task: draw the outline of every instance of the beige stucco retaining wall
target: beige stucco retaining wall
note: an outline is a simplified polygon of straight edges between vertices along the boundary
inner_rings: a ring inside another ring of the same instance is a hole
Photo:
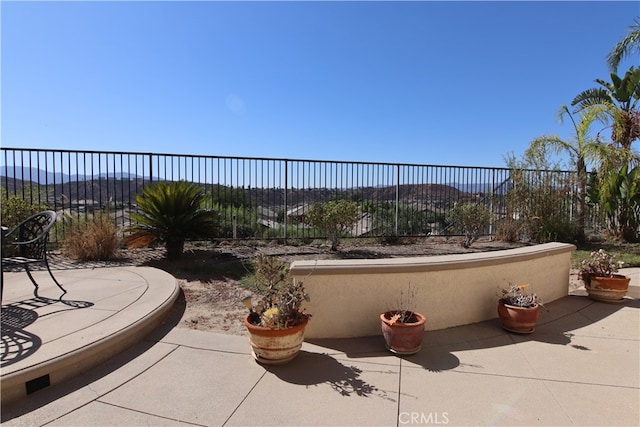
[[[402,291],[406,296],[410,285],[415,294],[412,307],[427,317],[425,330],[434,330],[478,322],[497,317],[496,306],[501,289],[511,283],[526,284],[547,303],[568,295],[571,254],[576,248],[573,244],[549,243],[513,249],[478,253],[404,258],[294,261],[289,269],[296,279],[303,280],[311,300],[305,307],[313,316],[304,335],[308,338],[345,338],[380,334],[379,313],[397,308]]]

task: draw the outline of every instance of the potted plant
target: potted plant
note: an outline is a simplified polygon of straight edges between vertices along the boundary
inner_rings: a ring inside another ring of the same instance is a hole
[[[599,250],[591,252],[590,257],[582,261],[579,274],[584,283],[589,297],[597,301],[610,302],[622,301],[627,292],[631,278],[617,273],[624,263],[621,261],[615,261],[616,255],[607,253],[604,249]]]
[[[508,331],[518,333],[532,333],[535,329],[539,314],[539,308],[542,304],[540,298],[534,293],[528,293],[524,290],[529,286],[524,284],[522,285],[511,285],[507,288],[502,290],[502,295],[498,302],[497,311],[502,323],[503,328]]]
[[[248,331],[253,355],[257,362],[264,364],[281,364],[289,362],[298,354],[304,339],[304,332],[310,315],[301,308],[302,303],[309,300],[301,281],[296,281],[289,273],[288,266],[281,260],[261,254],[257,259],[254,272],[255,285],[264,297],[254,305],[250,296],[242,301],[249,310],[249,314],[244,318],[244,324]]]
[[[425,316],[415,311],[408,308],[412,299],[416,294],[411,288],[406,302],[404,299],[404,293],[401,293],[401,301],[399,306],[406,308],[386,311],[380,315],[382,332],[387,348],[395,354],[406,355],[414,354],[420,351],[424,333]]]

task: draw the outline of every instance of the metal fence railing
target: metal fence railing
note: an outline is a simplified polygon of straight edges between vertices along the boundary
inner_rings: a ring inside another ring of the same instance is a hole
[[[45,204],[60,213],[77,218],[86,217],[97,210],[109,211],[119,227],[125,228],[131,224],[130,213],[136,210],[136,196],[151,182],[185,180],[198,183],[207,195],[208,207],[218,209],[220,216],[220,238],[301,238],[322,237],[304,222],[305,212],[314,203],[339,198],[350,199],[359,205],[360,218],[351,235],[376,237],[389,235],[412,236],[454,233],[446,219],[447,212],[457,204],[467,201],[483,202],[493,213],[493,220],[485,234],[493,234],[498,219],[519,214],[509,203],[508,195],[525,186],[531,190],[545,186],[561,194],[564,202],[553,207],[572,219],[575,208],[574,174],[570,172],[534,171],[516,181],[510,169],[474,167],[284,159],[280,158],[247,158],[176,154],[0,148],[0,184],[5,196],[18,196],[32,203]],[[54,240],[63,238],[64,227],[58,227]],[[535,202],[536,193],[532,190],[529,197],[521,195],[528,202]],[[597,218],[590,213],[588,224],[596,224]]]

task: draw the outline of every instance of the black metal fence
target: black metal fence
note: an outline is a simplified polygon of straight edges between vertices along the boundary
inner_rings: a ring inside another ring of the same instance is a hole
[[[494,234],[499,221],[525,215],[522,204],[535,202],[541,188],[552,189],[563,201],[551,207],[566,219],[573,220],[575,208],[574,174],[570,172],[546,171],[524,171],[516,178],[510,169],[473,167],[304,160],[276,158],[245,158],[192,155],[121,152],[2,148],[0,159],[0,183],[6,196],[18,196],[32,203],[44,204],[64,215],[84,219],[96,211],[109,211],[119,227],[125,228],[131,224],[130,213],[136,210],[135,197],[151,182],[184,180],[198,183],[207,195],[208,207],[218,210],[220,217],[219,238],[266,239],[308,238],[319,237],[317,231],[305,224],[305,212],[314,203],[339,198],[351,200],[359,205],[360,218],[352,231],[351,236],[419,236],[457,233],[447,218],[447,212],[459,203],[471,201],[484,204],[492,213],[492,222],[484,234]],[[589,211],[587,225],[592,228],[598,223],[597,216]],[[57,228],[54,240],[64,238],[64,225]],[[512,194],[517,194],[519,202],[514,204]]]

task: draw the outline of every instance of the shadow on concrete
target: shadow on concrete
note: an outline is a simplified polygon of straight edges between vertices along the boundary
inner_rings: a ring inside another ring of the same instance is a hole
[[[34,323],[38,318],[38,314],[35,310],[23,308],[18,306],[7,305],[2,307],[1,320],[2,337],[1,342],[0,367],[5,367],[25,359],[35,353],[41,346],[42,342],[41,338],[34,334],[25,331],[24,328]]]
[[[117,370],[143,354],[155,345],[179,323],[186,307],[184,295],[181,290],[179,296],[169,312],[160,325],[149,334],[145,339],[119,354],[101,365],[91,369],[84,373],[57,385],[46,389],[46,393],[36,392],[30,395],[28,399],[24,399],[2,406],[1,411],[0,422],[5,422],[33,411],[52,402],[76,391],[99,379],[104,377]]]
[[[421,351],[415,355],[405,356],[397,356],[419,365],[430,372],[440,372],[453,369],[463,365],[453,352],[505,346],[531,341],[536,341],[550,344],[569,346],[578,351],[591,351],[586,346],[574,344],[575,331],[603,320],[624,308],[640,308],[640,299],[627,297],[620,303],[610,304],[593,301],[587,297],[571,295],[547,305],[547,310],[542,312],[535,332],[531,334],[517,334],[503,330],[498,318],[474,324],[425,332]],[[336,339],[309,339],[309,343],[344,354],[349,358],[364,359],[387,357],[391,354],[385,347],[382,335],[369,337]]]
[[[266,369],[283,381],[293,384],[307,386],[316,386],[320,384],[327,384],[336,392],[345,397],[356,396],[364,397],[375,396],[395,402],[397,400],[389,397],[388,393],[367,382],[360,377],[363,372],[361,368],[344,364],[328,354],[310,352],[302,350],[292,362],[283,366],[270,366]],[[390,370],[387,371],[391,374],[396,374]],[[376,365],[381,368],[386,365]]]
[[[40,337],[24,329],[34,323],[37,319],[57,313],[91,307],[94,303],[85,301],[66,300],[62,298],[55,299],[39,296],[36,288],[33,298],[2,305],[1,322],[2,337],[0,347],[0,367],[6,367],[25,359],[38,351],[42,344]],[[39,314],[36,310],[42,308],[56,305],[60,304],[59,309],[50,311],[44,314]]]

